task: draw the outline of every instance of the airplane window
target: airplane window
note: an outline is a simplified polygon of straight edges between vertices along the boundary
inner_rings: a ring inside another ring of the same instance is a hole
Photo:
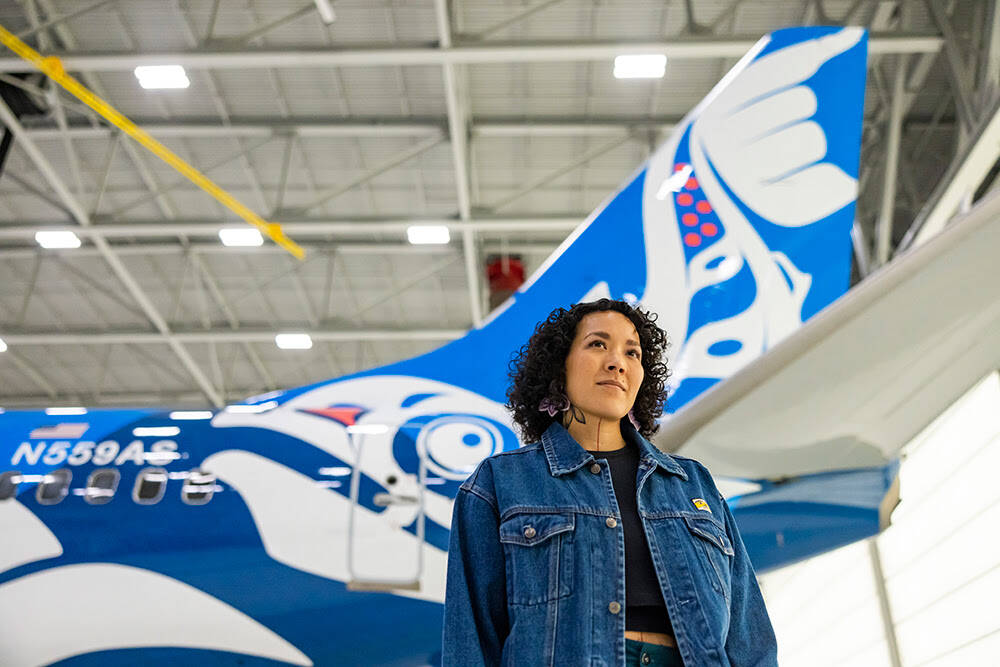
[[[164,494],[167,481],[167,474],[165,470],[161,468],[146,468],[138,474],[135,486],[133,492],[133,499],[140,504],[152,505],[158,503],[162,498]]]
[[[0,474],[0,501],[16,497],[17,489],[20,479],[20,473],[16,471],[11,471]]]
[[[46,505],[54,505],[59,503],[68,493],[69,486],[72,479],[72,472],[68,469],[64,468],[47,473],[44,477],[43,481],[39,483],[36,492],[36,499],[39,504]]]
[[[106,504],[111,501],[117,489],[120,477],[119,471],[112,468],[94,470],[89,477],[86,488],[84,498],[87,503],[94,505],[101,505]]]
[[[197,470],[193,470],[188,475],[182,489],[182,501],[191,505],[202,505],[208,503],[213,497],[216,480],[213,474]]]

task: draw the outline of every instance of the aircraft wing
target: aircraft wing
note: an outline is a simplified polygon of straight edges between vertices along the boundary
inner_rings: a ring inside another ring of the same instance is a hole
[[[995,191],[936,237],[883,267],[747,366],[693,400],[664,423],[654,441],[661,448],[700,460],[716,475],[752,479],[775,478],[883,465],[895,458],[905,444],[982,377],[1000,366],[1000,270],[996,258],[1000,245],[1000,196]]]

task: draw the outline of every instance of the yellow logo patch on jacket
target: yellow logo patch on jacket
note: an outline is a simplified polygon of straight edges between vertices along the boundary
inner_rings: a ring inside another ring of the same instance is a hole
[[[696,508],[711,513],[711,510],[708,504],[704,499],[698,498],[693,498],[692,501]]]

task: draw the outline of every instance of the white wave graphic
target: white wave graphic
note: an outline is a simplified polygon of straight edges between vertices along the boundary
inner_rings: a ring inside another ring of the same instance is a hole
[[[401,426],[426,415],[444,414],[469,415],[469,431],[476,431],[477,416],[489,418],[510,427],[510,416],[502,405],[473,392],[447,383],[404,375],[378,375],[328,383],[305,393],[270,411],[256,414],[221,412],[212,421],[213,426],[219,428],[245,426],[267,429],[289,435],[335,456],[350,466],[358,466],[363,474],[384,483],[390,475],[397,479],[391,491],[397,495],[416,496],[420,490],[416,475],[401,469],[393,454],[393,439]],[[449,445],[440,443],[438,437],[428,445],[441,461],[461,462],[461,479],[473,470],[480,460],[495,452],[493,447],[472,448],[460,445],[458,439]],[[319,409],[334,405],[357,405],[368,410],[356,421],[359,426],[386,426],[383,434],[351,434],[338,422],[302,410]],[[426,516],[443,526],[450,526],[453,499],[429,486],[424,492]],[[409,525],[416,517],[416,507],[412,506],[392,506],[379,515],[383,521],[389,518],[393,527]],[[408,407],[402,407],[403,400],[420,393],[428,397]],[[346,486],[350,477],[339,477]],[[453,476],[433,471],[446,477]],[[443,450],[450,446],[450,453]]]
[[[34,667],[90,652],[120,648],[177,647],[216,650],[256,656],[298,665],[312,666],[312,661],[294,646],[250,617],[196,588],[155,572],[116,564],[96,563],[63,566],[31,574],[0,585],[0,663],[7,667]]]
[[[11,499],[0,502],[0,530],[7,538],[0,549],[0,573],[30,562],[60,556],[63,552],[60,542],[46,525],[32,512],[16,500]]]
[[[863,29],[846,28],[830,35],[791,46],[753,60],[765,43],[760,43],[683,122],[669,143],[651,157],[644,187],[643,210],[648,279],[642,302],[661,314],[661,322],[675,344],[685,340],[691,298],[698,291],[731,278],[748,264],[757,287],[757,297],[748,308],[734,316],[702,326],[678,350],[674,363],[675,383],[686,377],[728,377],[801,326],[801,310],[813,278],[796,267],[786,255],[769,249],[714,175],[713,168],[746,206],[771,222],[790,227],[809,225],[848,204],[856,197],[856,181],[833,164],[821,162],[828,142],[821,126],[807,119],[816,111],[817,97],[802,83],[824,63],[854,46],[864,35]],[[672,197],[658,196],[664,183],[673,176],[676,151],[687,124],[691,126],[689,146],[694,174],[725,229],[725,235],[696,255],[687,268]],[[728,355],[713,355],[707,350],[724,339],[741,342],[740,350]]]
[[[246,451],[228,450],[210,456],[202,465],[239,492],[249,508],[266,551],[270,557],[293,568],[326,578],[345,582],[349,580],[348,549],[354,548],[356,574],[361,578],[382,577],[400,579],[415,573],[418,546],[423,550],[423,570],[419,575],[422,588],[418,591],[394,590],[393,594],[442,603],[444,599],[447,553],[418,540],[416,536],[399,528],[399,522],[363,507],[355,508],[355,544],[349,544],[347,524],[352,507],[349,498],[317,484],[316,480],[264,457]]]
[[[795,44],[771,53],[750,63],[742,73],[714,96],[694,123],[691,139],[692,162],[701,182],[709,181],[703,160],[706,153],[724,181],[744,203],[762,217],[776,224],[797,227],[820,220],[854,200],[857,189],[857,181],[832,163],[821,162],[827,150],[827,139],[822,127],[809,119],[817,110],[817,101],[813,92],[802,84],[829,60],[855,46],[864,35],[862,28],[845,28],[829,35]],[[706,190],[713,202],[717,194]]]

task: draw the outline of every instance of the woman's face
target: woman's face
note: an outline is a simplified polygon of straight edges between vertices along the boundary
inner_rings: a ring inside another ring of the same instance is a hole
[[[565,362],[567,392],[570,402],[588,415],[611,420],[618,420],[627,414],[633,405],[644,376],[641,360],[640,339],[632,322],[624,315],[615,311],[600,311],[586,314],[577,325],[575,336]]]

